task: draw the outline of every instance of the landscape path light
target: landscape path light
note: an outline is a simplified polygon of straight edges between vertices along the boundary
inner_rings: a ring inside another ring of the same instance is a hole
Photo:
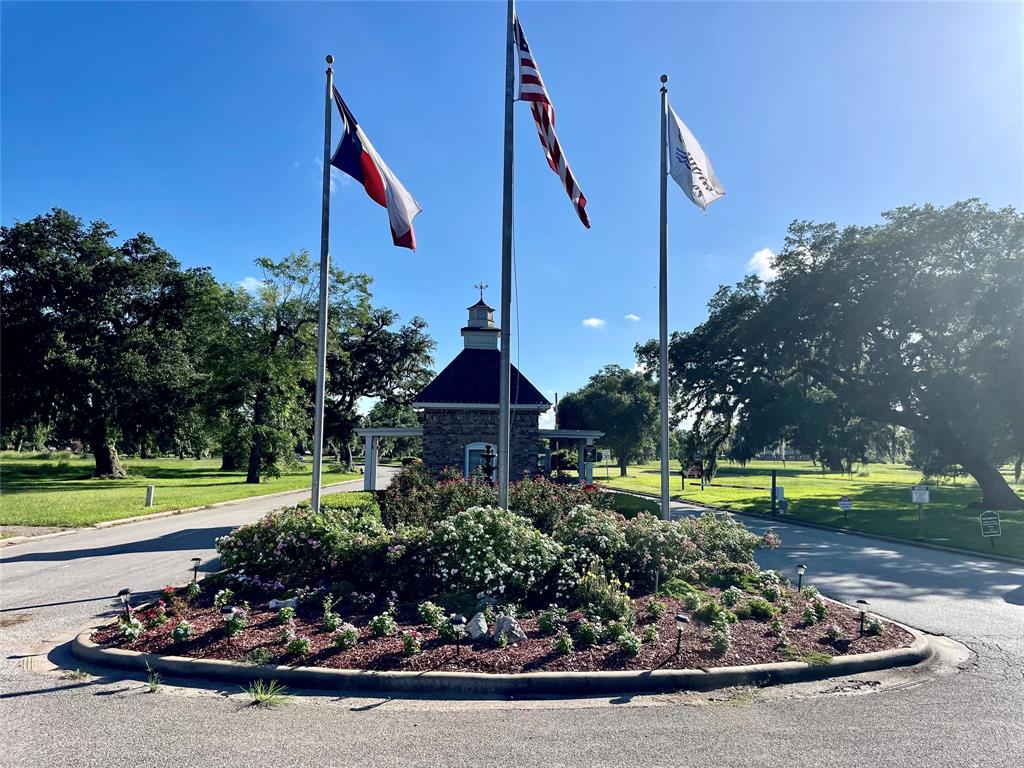
[[[464,627],[466,623],[466,619],[464,616],[456,614],[452,614],[450,618],[450,622],[456,637],[456,655],[459,656],[461,649],[461,638]]]
[[[198,573],[198,569],[201,562],[201,558],[197,557],[191,558],[193,573],[193,583],[197,583]]]
[[[131,613],[130,604],[131,589],[126,588],[121,590],[117,593],[117,597],[120,598],[126,619],[129,618]]]
[[[866,607],[870,604],[865,599],[859,599],[854,602],[861,607],[860,612],[860,622],[859,633],[862,637],[864,630],[866,614]]]
[[[677,642],[675,654],[678,658],[681,652],[681,641],[684,628],[690,623],[690,618],[686,615],[681,613],[676,615],[675,620],[675,624],[677,631]]]
[[[798,564],[796,567],[796,572],[798,576],[798,590],[802,589],[802,580],[807,568],[806,564]]]
[[[230,606],[223,606],[221,609],[221,617],[226,631],[228,625],[234,618],[237,613],[237,608],[232,605]]]

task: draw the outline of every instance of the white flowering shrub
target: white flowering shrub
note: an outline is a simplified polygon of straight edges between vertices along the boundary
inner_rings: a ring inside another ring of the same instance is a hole
[[[501,508],[480,506],[470,508],[438,523],[431,534],[430,542],[433,549],[435,577],[446,591],[465,591],[515,597],[535,593],[546,585],[550,575],[558,563],[563,549],[561,545],[532,526],[529,520]]]

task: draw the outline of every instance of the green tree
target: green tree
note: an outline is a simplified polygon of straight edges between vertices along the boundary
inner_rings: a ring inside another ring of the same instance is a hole
[[[559,403],[558,423],[561,428],[602,430],[605,434],[599,443],[611,449],[617,460],[621,477],[625,476],[628,464],[645,455],[652,455],[658,432],[658,405],[654,385],[641,374],[615,365],[608,365],[592,376],[583,388],[567,394]]]
[[[213,281],[206,269],[185,270],[147,235],[141,233],[118,244],[115,231],[100,220],[87,226],[66,211],[58,209],[0,230],[0,274],[4,411],[5,430],[15,428],[27,433],[45,427],[56,439],[81,441],[93,452],[96,476],[124,478],[116,441],[127,432],[143,435],[172,429],[175,415],[198,376],[190,337],[201,318],[204,299]]]
[[[397,326],[398,314],[389,309],[376,306],[341,325],[328,348],[328,375],[325,409],[325,439],[345,450],[347,465],[351,468],[351,445],[361,419],[357,406],[362,398],[377,398],[390,405],[403,406],[411,403],[412,399],[432,378],[432,353],[435,343],[426,331],[426,321],[416,316],[408,324]]]
[[[689,333],[672,334],[670,377],[675,402],[703,418],[717,419],[732,426],[764,418],[773,409],[786,415],[784,427],[818,433],[821,441],[837,440],[829,429],[851,430],[851,444],[866,440],[879,425],[903,426],[940,453],[945,462],[962,466],[979,483],[984,507],[998,509],[1024,508],[997,468],[1018,450],[1024,386],[1024,218],[1013,209],[993,210],[974,199],[946,207],[908,206],[886,213],[882,225],[839,229],[836,225],[795,222],[774,264],[779,276],[767,285],[752,277],[732,288],[721,288],[709,304],[709,319]],[[822,404],[815,421],[803,426],[785,404],[787,397],[799,406]],[[656,345],[644,345],[642,359],[656,353]]]
[[[255,260],[262,274],[261,285],[253,292],[240,288],[225,288],[221,299],[227,329],[211,351],[210,358],[213,380],[210,392],[216,392],[222,409],[220,419],[227,469],[245,460],[248,483],[258,483],[263,475],[279,475],[282,466],[292,462],[295,447],[306,440],[311,428],[310,383],[315,380],[318,315],[319,267],[304,250],[277,261],[265,257]],[[335,332],[341,324],[354,322],[368,311],[368,277],[333,269],[329,297],[329,325]]]
[[[420,426],[420,420],[409,401],[379,400],[363,419],[363,427],[395,427],[416,428]],[[380,440],[380,455],[386,457],[422,456],[422,436],[384,438]]]

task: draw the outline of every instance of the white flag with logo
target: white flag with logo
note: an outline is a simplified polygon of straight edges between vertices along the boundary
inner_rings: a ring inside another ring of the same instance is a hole
[[[725,195],[724,188],[716,177],[709,159],[694,136],[669,105],[670,118],[668,131],[670,174],[692,201],[704,211],[710,203]]]

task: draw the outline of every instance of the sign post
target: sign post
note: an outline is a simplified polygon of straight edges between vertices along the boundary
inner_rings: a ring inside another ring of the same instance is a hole
[[[925,485],[920,485],[912,487],[912,502],[917,505],[919,526],[919,534],[918,538],[923,539],[923,505],[930,503],[930,495],[929,486]]]
[[[602,449],[602,458],[606,468],[606,480],[610,479],[609,470],[609,464],[611,457],[611,453],[610,449]]]
[[[848,495],[844,495],[839,499],[838,504],[844,515],[844,524],[848,523],[848,513],[852,508],[853,504],[851,499]]]
[[[979,516],[982,537],[989,539],[993,550],[995,547],[995,538],[1001,536],[1001,521],[998,512],[994,511],[984,511]]]

